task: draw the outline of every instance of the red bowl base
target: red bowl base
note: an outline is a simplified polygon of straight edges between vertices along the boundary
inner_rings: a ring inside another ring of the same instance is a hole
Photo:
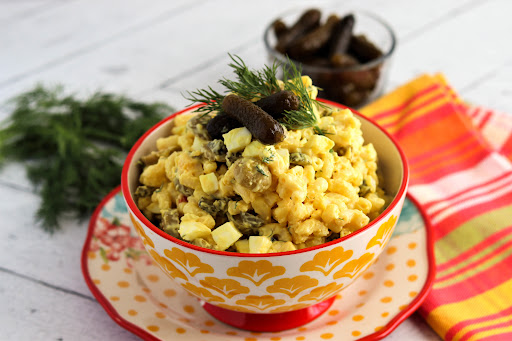
[[[312,321],[317,318],[327,310],[331,306],[337,296],[333,296],[332,298],[306,308],[288,312],[280,313],[265,314],[238,312],[219,307],[205,302],[202,307],[211,315],[220,321],[237,328],[257,332],[274,332],[281,331],[298,327]]]

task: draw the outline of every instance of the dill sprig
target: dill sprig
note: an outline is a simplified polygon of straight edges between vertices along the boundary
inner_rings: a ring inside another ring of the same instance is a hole
[[[279,65],[275,62],[271,67],[265,65],[262,70],[250,70],[245,63],[240,57],[229,55],[233,62],[229,64],[236,76],[238,81],[229,80],[225,78],[219,80],[219,83],[228,89],[228,91],[248,100],[253,100],[268,96],[280,90],[281,90],[277,79],[277,73]]]
[[[205,106],[200,107],[195,111],[206,114],[216,111],[222,111],[221,103],[225,96],[230,93],[234,93],[243,98],[250,101],[254,101],[270,95],[283,89],[293,91],[299,98],[299,109],[282,113],[285,117],[279,121],[288,129],[303,129],[312,127],[317,134],[325,134],[318,126],[318,119],[315,114],[314,106],[322,104],[310,98],[307,89],[303,83],[301,78],[302,76],[300,68],[297,68],[294,63],[288,60],[288,68],[276,61],[270,66],[265,65],[261,70],[251,70],[239,56],[228,54],[232,61],[229,65],[232,68],[235,75],[235,80],[223,78],[218,81],[225,89],[222,94],[214,90],[210,87],[206,89],[199,89],[188,94],[185,98],[194,103],[205,103]],[[283,82],[279,81],[277,75],[280,67],[283,67]]]
[[[288,65],[284,67],[283,76],[284,86],[285,90],[289,90],[295,93],[299,98],[299,109],[291,111],[285,111],[282,123],[287,129],[303,129],[313,127],[318,134],[322,130],[317,126],[318,120],[313,107],[313,101],[310,97],[306,88],[301,78],[301,69],[296,67],[296,66],[292,61],[288,59]]]
[[[70,214],[82,219],[88,217],[103,197],[119,184],[122,165],[126,153],[141,135],[162,118],[172,113],[173,109],[163,103],[146,104],[113,94],[97,93],[83,101],[71,96],[64,95],[62,87],[48,89],[38,85],[35,89],[22,94],[11,100],[13,111],[9,118],[0,125],[0,165],[12,161],[22,162],[26,167],[28,178],[36,188],[42,200],[35,216],[46,231],[53,232],[59,228],[59,217]]]
[[[199,89],[195,91],[191,92],[187,92],[189,96],[185,98],[194,103],[203,103],[206,105],[199,107],[194,111],[206,114],[215,111],[221,111],[221,103],[225,96],[220,94],[209,86],[208,89]]]

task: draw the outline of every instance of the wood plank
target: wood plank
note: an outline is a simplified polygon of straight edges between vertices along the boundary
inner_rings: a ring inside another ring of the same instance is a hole
[[[265,15],[273,2],[266,0],[262,2],[235,2],[228,0],[209,2],[193,10],[186,11],[171,20],[156,22],[152,26],[110,42],[107,46],[103,46],[87,51],[87,55],[74,59],[69,58],[58,67],[50,68],[43,72],[35,73],[21,82],[11,83],[0,88],[2,93],[0,101],[10,95],[32,86],[38,80],[43,80],[47,83],[63,82],[73,91],[78,89],[85,93],[93,91],[99,88],[110,91],[125,92],[132,94],[151,87],[160,80],[169,78],[165,75],[179,73],[187,66],[192,67],[214,56],[222,55],[240,43],[260,36],[266,23],[261,20]],[[250,17],[235,16],[229,18],[228,10],[232,13],[253,13]],[[278,12],[290,4],[290,1],[274,4]],[[231,23],[218,25],[219,18],[225,18]],[[207,29],[199,30],[199,26]]]
[[[0,24],[0,30],[5,31],[0,37],[0,44],[4,53],[0,54],[0,64],[2,68],[0,75],[0,85],[19,79],[68,57],[92,50],[122,36],[147,27],[157,22],[170,19],[186,8],[192,8],[198,1],[191,2],[180,0],[170,2],[163,0],[152,1],[150,6],[145,0],[133,0],[128,3],[123,0],[115,0],[109,1],[93,0],[91,1],[70,1],[49,11],[42,11],[28,20],[22,20]],[[106,70],[112,72],[117,70]]]
[[[26,0],[22,1],[18,0],[4,0],[0,2],[0,23],[4,23],[8,21],[21,20],[25,20],[30,17],[42,11],[48,10],[63,3],[63,0]]]
[[[108,316],[100,305],[93,299],[86,299],[27,280],[5,272],[0,271],[0,293],[2,293],[2,304],[0,310],[0,318],[2,329],[0,339],[5,340],[102,340],[120,341],[139,340],[139,338],[119,326]]]
[[[295,2],[288,0],[277,3],[267,0],[251,3],[236,2],[224,0],[205,4],[170,21],[156,23],[147,29],[136,32],[128,37],[122,37],[106,45],[84,52],[79,56],[72,55],[60,59],[58,63],[46,66],[17,82],[12,82],[0,88],[0,102],[32,86],[38,81],[49,83],[64,83],[73,91],[88,93],[100,89],[136,94],[149,91],[186,71],[193,71],[205,63],[211,63],[222,58],[229,51],[237,50],[262,39],[263,30],[271,20],[290,8],[296,8]],[[393,24],[400,36],[409,32],[441,15],[436,9],[437,5],[450,9],[463,7],[469,0],[460,0],[447,3],[440,1],[415,4],[417,8],[407,16],[403,16],[403,9],[411,5],[405,0],[401,0],[394,6],[379,0],[372,0],[361,4],[354,0],[347,2],[346,8],[372,9]],[[230,17],[228,13],[250,13],[250,16]],[[263,49],[257,53],[264,60],[265,53]],[[218,25],[222,19],[230,23]],[[308,2],[306,6],[313,6],[314,2]]]
[[[472,8],[478,1],[459,0],[447,3],[441,0],[414,3],[414,8],[408,15],[404,16],[404,10],[411,7],[410,1],[404,0],[397,0],[391,7],[387,1],[372,0],[353,4],[354,8],[369,11],[376,13],[390,23],[396,33],[398,40],[397,53],[400,53],[400,44],[403,39],[412,39],[415,34],[427,29],[428,25],[433,22],[448,20],[445,16],[446,12],[455,13],[463,12]],[[222,75],[229,74],[230,68],[226,66],[230,58],[226,56],[210,64],[205,63],[206,67],[199,66],[195,72],[191,72],[187,75],[181,75],[180,80],[174,76],[159,85],[159,89],[171,88],[175,91],[191,90],[211,85],[218,89],[215,85],[215,81]],[[265,63],[272,63],[267,55],[262,39],[256,39],[240,46],[234,51],[246,60],[247,64],[256,68],[260,67]],[[392,90],[396,85],[389,83],[386,91]],[[437,9],[442,6],[445,8],[442,12]],[[154,89],[144,91],[144,94],[155,90]],[[350,3],[345,7],[351,7]],[[411,60],[409,64],[414,64]],[[194,70],[191,66],[190,71]]]
[[[481,105],[486,107],[507,113],[512,115],[512,91],[511,87],[512,73],[512,59],[509,62],[503,65],[499,65],[493,71],[465,87],[461,89],[460,93],[464,100],[477,105]]]
[[[0,267],[13,271],[17,273],[61,287],[78,292],[84,295],[92,297],[83,279],[80,266],[81,251],[87,230],[87,222],[80,223],[70,219],[62,221],[63,229],[52,235],[42,230],[35,222],[34,215],[41,200],[34,194],[14,189],[4,186],[0,186],[1,197],[9,199],[4,200],[0,206],[0,221],[2,221],[2,229],[0,229],[0,249],[7,250],[0,260]]]
[[[391,74],[391,84],[399,85],[423,73],[443,72],[455,90],[462,89],[471,84],[510,59],[512,55],[512,45],[504,43],[505,32],[512,32],[512,23],[509,19],[509,14],[512,9],[512,2],[505,0],[493,0],[480,3],[468,11],[458,13],[450,20],[440,23],[417,35],[412,39],[403,43],[397,52]],[[479,98],[474,99],[478,102]]]

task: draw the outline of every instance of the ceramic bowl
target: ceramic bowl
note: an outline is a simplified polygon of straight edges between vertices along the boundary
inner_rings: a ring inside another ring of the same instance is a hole
[[[382,55],[374,60],[362,61],[358,65],[338,67],[334,67],[327,64],[327,59],[313,58],[309,60],[300,60],[289,59],[283,54],[276,50],[277,40],[274,33],[272,22],[264,32],[264,42],[270,64],[277,61],[285,65],[291,62],[302,68],[302,74],[310,76],[314,84],[320,88],[319,96],[352,107],[357,108],[372,101],[381,95],[387,81],[389,69],[396,45],[396,38],[393,30],[389,24],[375,14],[364,11],[347,9],[341,5],[337,4],[329,6],[316,6],[322,13],[322,23],[330,14],[335,14],[341,17],[350,13],[355,16],[355,23],[353,34],[358,35],[363,34],[377,47],[382,51]],[[305,9],[304,8],[283,14],[280,18],[289,27],[295,23]]]
[[[131,150],[125,162],[122,174],[122,191],[134,226],[143,242],[148,253],[170,279],[204,302],[204,308],[217,319],[239,328],[256,331],[275,331],[293,328],[306,323],[317,317],[329,307],[337,293],[348,287],[366,269],[375,261],[390,239],[402,208],[408,183],[408,167],[404,154],[393,138],[375,123],[354,111],[362,123],[362,129],[365,141],[373,143],[379,156],[379,165],[385,180],[385,189],[394,199],[379,217],[363,228],[343,238],[313,247],[288,252],[268,254],[247,254],[218,251],[202,248],[177,239],[165,233],[149,221],[136,206],[133,195],[138,183],[140,169],[137,163],[141,157],[156,149],[156,139],[170,134],[174,116],[190,114],[195,107],[181,111],[161,121],[140,138]],[[341,106],[328,101],[328,105]]]

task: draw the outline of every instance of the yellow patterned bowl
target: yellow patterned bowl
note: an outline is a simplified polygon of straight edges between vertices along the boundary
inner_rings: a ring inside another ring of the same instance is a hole
[[[137,163],[140,158],[155,149],[157,139],[170,134],[174,116],[189,113],[196,108],[191,107],[161,121],[140,138],[131,150],[124,164],[122,175],[122,191],[134,226],[141,238],[148,253],[170,279],[204,302],[204,308],[217,319],[236,327],[256,331],[275,331],[293,328],[306,323],[317,317],[329,307],[337,293],[352,284],[357,277],[374,262],[385,247],[391,236],[402,209],[408,183],[408,165],[404,154],[394,139],[375,123],[354,111],[360,120],[365,141],[373,143],[379,157],[379,165],[385,180],[385,191],[394,197],[392,202],[379,217],[363,228],[345,237],[317,246],[288,252],[269,254],[248,254],[219,251],[202,248],[177,239],[165,233],[149,221],[136,206],[133,196],[140,173]],[[328,105],[344,107],[336,103],[325,101]]]

